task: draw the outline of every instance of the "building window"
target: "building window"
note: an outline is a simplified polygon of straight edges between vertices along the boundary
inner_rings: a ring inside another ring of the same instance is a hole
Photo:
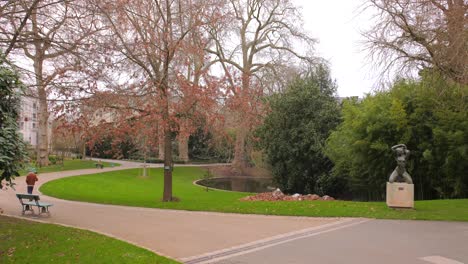
[[[35,113],[33,113],[33,121],[36,121],[37,117],[37,114]]]
[[[33,103],[33,109],[36,110],[37,108],[37,104],[35,103]]]
[[[22,131],[24,128],[24,122],[20,122],[19,126]]]
[[[36,123],[32,123],[32,128],[35,129],[36,127]]]

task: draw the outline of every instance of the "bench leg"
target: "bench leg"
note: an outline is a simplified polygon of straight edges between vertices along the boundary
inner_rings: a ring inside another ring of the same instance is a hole
[[[22,216],[23,214],[24,216],[26,211],[31,211],[32,213],[33,214],[34,214],[34,210],[33,210],[32,206],[28,205],[23,205],[22,208]]]
[[[43,206],[44,207],[40,207],[39,210],[39,215],[43,213],[47,213],[48,216],[50,216],[50,211],[48,209],[48,205],[47,207]]]

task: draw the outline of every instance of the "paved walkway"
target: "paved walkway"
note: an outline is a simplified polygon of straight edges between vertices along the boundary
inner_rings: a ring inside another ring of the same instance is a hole
[[[219,255],[207,262],[198,261],[197,264],[207,263],[216,264],[255,264],[259,263],[280,264],[324,263],[329,264],[394,264],[398,263],[405,264],[468,264],[468,222],[420,221],[396,220],[373,220],[339,229],[314,232],[295,240],[290,240],[286,243],[279,243],[227,255]]]
[[[351,222],[359,223],[360,219],[340,218],[318,218],[247,215],[182,211],[96,204],[81,202],[68,201],[42,195],[41,200],[55,204],[51,209],[52,215],[48,217],[35,217],[27,216],[27,218],[46,222],[66,225],[91,230],[121,239],[146,248],[165,256],[194,263],[199,259],[217,252],[225,252],[227,248],[231,250],[241,249],[246,246],[256,246],[290,238],[315,230],[336,228],[340,226],[346,227]],[[55,179],[76,175],[80,175],[131,168],[141,167],[141,163],[117,161],[123,166],[111,168],[79,170],[40,174],[35,189],[35,194],[42,184]],[[17,191],[12,190],[0,191],[0,205],[6,215],[21,216],[21,207],[14,193],[24,193],[26,189],[23,176],[15,179]],[[162,165],[154,164],[150,167],[157,167]]]

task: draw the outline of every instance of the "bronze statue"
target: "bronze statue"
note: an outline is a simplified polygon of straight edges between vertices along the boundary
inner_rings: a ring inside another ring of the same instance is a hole
[[[412,178],[411,177],[407,172],[405,166],[406,168],[406,160],[408,159],[410,151],[407,148],[405,144],[400,144],[393,146],[391,149],[395,152],[396,156],[397,166],[390,176],[389,181],[390,183],[397,182],[404,182],[409,184],[413,184]]]

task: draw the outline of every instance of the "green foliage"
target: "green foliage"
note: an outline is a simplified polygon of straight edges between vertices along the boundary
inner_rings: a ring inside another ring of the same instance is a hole
[[[49,155],[49,162],[53,165],[57,164],[58,157],[55,155]]]
[[[297,80],[289,86],[284,94],[273,95],[269,100],[271,111],[264,120],[263,124],[256,133],[260,140],[259,145],[263,150],[270,165],[275,181],[283,191],[290,193],[313,193],[335,195],[337,190],[335,190],[328,173],[332,169],[332,164],[323,152],[325,142],[331,131],[339,124],[339,106],[334,96],[336,88],[326,69],[322,68],[305,79]]]
[[[334,176],[346,180],[355,199],[374,200],[384,200],[386,180],[397,165],[390,147],[403,142],[411,152],[407,168],[415,184],[415,195],[417,199],[452,198],[468,197],[468,117],[466,106],[466,97],[467,87],[444,81],[436,76],[424,76],[422,81],[398,81],[391,90],[382,92],[366,97],[361,103],[346,101],[343,105],[343,123],[330,136],[327,142],[326,154],[335,162]]]
[[[188,144],[189,150],[189,154],[190,160],[198,161],[202,161],[207,160],[217,162],[226,162],[230,160],[233,155],[233,150],[234,148],[232,142],[229,142],[226,137],[218,136],[218,138],[214,138],[214,134],[209,131],[205,131],[201,126],[191,135],[190,135]],[[204,123],[203,126],[207,126]]]
[[[20,101],[18,91],[22,86],[17,74],[5,62],[0,53],[0,189],[2,186],[2,181],[5,180],[7,186],[13,186],[12,180],[14,177],[19,175],[18,172],[21,168],[22,161],[26,159],[26,148],[21,136],[18,133],[18,126],[17,121],[19,114],[19,105]]]

